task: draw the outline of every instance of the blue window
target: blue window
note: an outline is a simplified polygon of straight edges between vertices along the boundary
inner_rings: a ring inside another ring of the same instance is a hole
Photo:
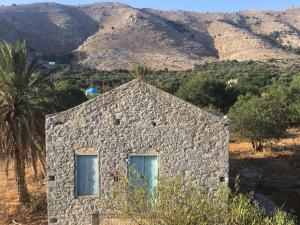
[[[147,193],[151,193],[157,185],[158,181],[158,163],[157,156],[153,155],[131,155],[129,158],[129,178],[133,178],[135,181],[136,185],[141,185],[145,186],[146,190]],[[132,173],[132,169],[135,169],[134,173]],[[139,176],[137,177],[131,177],[133,176]]]
[[[97,155],[76,155],[75,164],[75,192],[77,196],[92,195],[99,195],[99,160]]]

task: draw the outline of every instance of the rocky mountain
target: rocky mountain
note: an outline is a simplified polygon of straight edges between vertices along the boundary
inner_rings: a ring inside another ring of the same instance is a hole
[[[100,69],[129,69],[138,64],[145,64],[156,69],[182,70],[192,68],[194,64],[208,61],[232,59],[241,60],[266,60],[275,59],[292,62],[298,62],[300,55],[300,9],[295,8],[279,11],[244,11],[233,13],[201,13],[181,11],[163,11],[151,9],[139,9],[118,3],[102,3],[72,6],[50,3],[38,3],[36,4],[24,5],[0,6],[0,39],[13,42],[19,39],[26,39],[31,52],[41,52],[45,55],[62,55],[72,52],[76,56],[73,62],[84,66]]]

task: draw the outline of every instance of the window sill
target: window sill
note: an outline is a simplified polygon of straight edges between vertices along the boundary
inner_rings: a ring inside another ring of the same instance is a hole
[[[80,196],[75,196],[75,199],[100,199],[100,195],[78,195]]]

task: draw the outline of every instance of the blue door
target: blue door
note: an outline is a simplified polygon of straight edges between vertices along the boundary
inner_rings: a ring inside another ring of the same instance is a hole
[[[76,158],[76,194],[79,195],[98,195],[99,191],[99,173],[98,156],[94,155],[77,155]]]
[[[134,177],[135,183],[140,186],[144,185],[143,186],[147,189],[146,190],[147,193],[151,193],[157,185],[158,181],[158,165],[157,156],[150,156],[141,155],[143,156],[136,155],[138,156],[130,156],[129,161],[129,176],[136,176],[138,177]],[[135,170],[133,174],[132,172],[133,168]]]

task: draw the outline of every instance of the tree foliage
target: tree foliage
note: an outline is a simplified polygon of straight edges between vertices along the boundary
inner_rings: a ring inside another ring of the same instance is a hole
[[[232,61],[224,61],[208,63],[195,66],[194,70],[182,71],[178,72],[174,71],[151,71],[147,76],[147,82],[173,94],[177,92],[180,86],[185,85],[186,81],[197,76],[204,76],[226,83],[232,79],[237,79],[237,84],[231,86],[231,88],[235,94],[242,94],[251,93],[256,95],[260,95],[266,87],[275,83],[279,83],[288,86],[295,76],[300,75],[300,66],[295,64],[289,67],[282,68],[263,62],[248,61],[240,62],[234,60]],[[50,69],[48,83],[60,81],[67,81],[71,85],[81,89],[87,88],[91,86],[95,87],[103,93],[129,81],[132,79],[132,72],[125,70],[103,71],[88,68],[74,69],[70,66],[65,66],[65,65],[58,68]]]
[[[231,87],[227,87],[225,83],[219,80],[209,77],[204,74],[199,74],[189,79],[181,85],[177,92],[177,95],[182,98],[200,107],[211,107],[219,109],[222,111],[226,111],[234,102],[237,97],[237,93]]]
[[[44,175],[46,171],[45,160],[45,145],[44,141],[45,137],[44,126],[46,114],[68,109],[77,105],[87,100],[84,94],[78,87],[70,85],[68,81],[59,81],[55,83],[47,80],[47,76],[39,74],[37,70],[39,66],[39,56],[30,59],[27,55],[25,42],[18,42],[15,46],[5,42],[0,44],[0,155],[5,157],[8,161],[13,158],[14,171],[16,180],[19,201],[24,203],[29,200],[25,176],[25,163],[31,164],[36,177],[37,175],[37,165],[39,160],[42,166]],[[7,171],[10,164],[7,164]]]
[[[14,169],[20,203],[28,201],[28,196],[25,177],[25,161],[31,161],[35,165],[36,170],[36,162],[39,157],[43,162],[42,150],[40,147],[43,140],[42,133],[38,132],[41,124],[43,123],[43,116],[46,111],[45,103],[43,100],[43,94],[39,88],[39,78],[33,74],[37,67],[39,58],[36,57],[29,61],[27,55],[25,42],[18,43],[14,46],[5,42],[0,44],[0,137],[1,151],[8,159],[12,156],[14,163]]]
[[[52,102],[52,106],[53,106],[55,110],[62,111],[72,108],[88,100],[83,91],[76,87],[71,85],[66,81],[61,81],[54,84]]]
[[[132,78],[129,71],[125,70],[101,71],[93,69],[85,68],[77,69],[73,69],[72,66],[62,66],[58,68],[50,69],[44,76],[46,77],[45,81],[48,86],[52,86],[53,83],[67,82],[69,86],[72,86],[77,89],[86,89],[92,86],[95,87],[103,93],[123,84],[133,79]]]
[[[281,138],[285,133],[289,125],[290,121],[289,122],[290,109],[284,97],[282,99],[280,96],[281,90],[277,89],[279,90],[268,93],[261,97],[248,94],[244,96],[240,96],[237,101],[229,111],[229,117],[231,121],[230,125],[231,131],[237,134],[240,138],[248,140],[252,143],[254,150],[261,150],[263,146],[263,142],[270,140],[277,140]]]
[[[239,80],[235,87],[241,94],[246,94],[247,92],[255,94],[259,94],[266,85],[272,84],[272,82],[277,80],[282,72],[280,68],[276,66],[272,66],[266,63],[251,61],[239,62],[234,60],[232,61],[215,62],[201,65],[195,67],[194,73],[203,73],[222,81],[226,82],[229,80],[234,79]]]
[[[152,72],[152,70],[148,67],[144,65],[137,65],[133,70],[131,73],[134,78],[137,79],[142,80],[146,80],[148,75],[149,76]]]
[[[293,114],[292,112],[291,118],[292,122],[296,123],[300,123],[300,74],[299,76],[295,76],[291,83],[290,84],[289,88],[290,92],[288,98],[287,96],[287,101],[288,99],[292,109]]]

